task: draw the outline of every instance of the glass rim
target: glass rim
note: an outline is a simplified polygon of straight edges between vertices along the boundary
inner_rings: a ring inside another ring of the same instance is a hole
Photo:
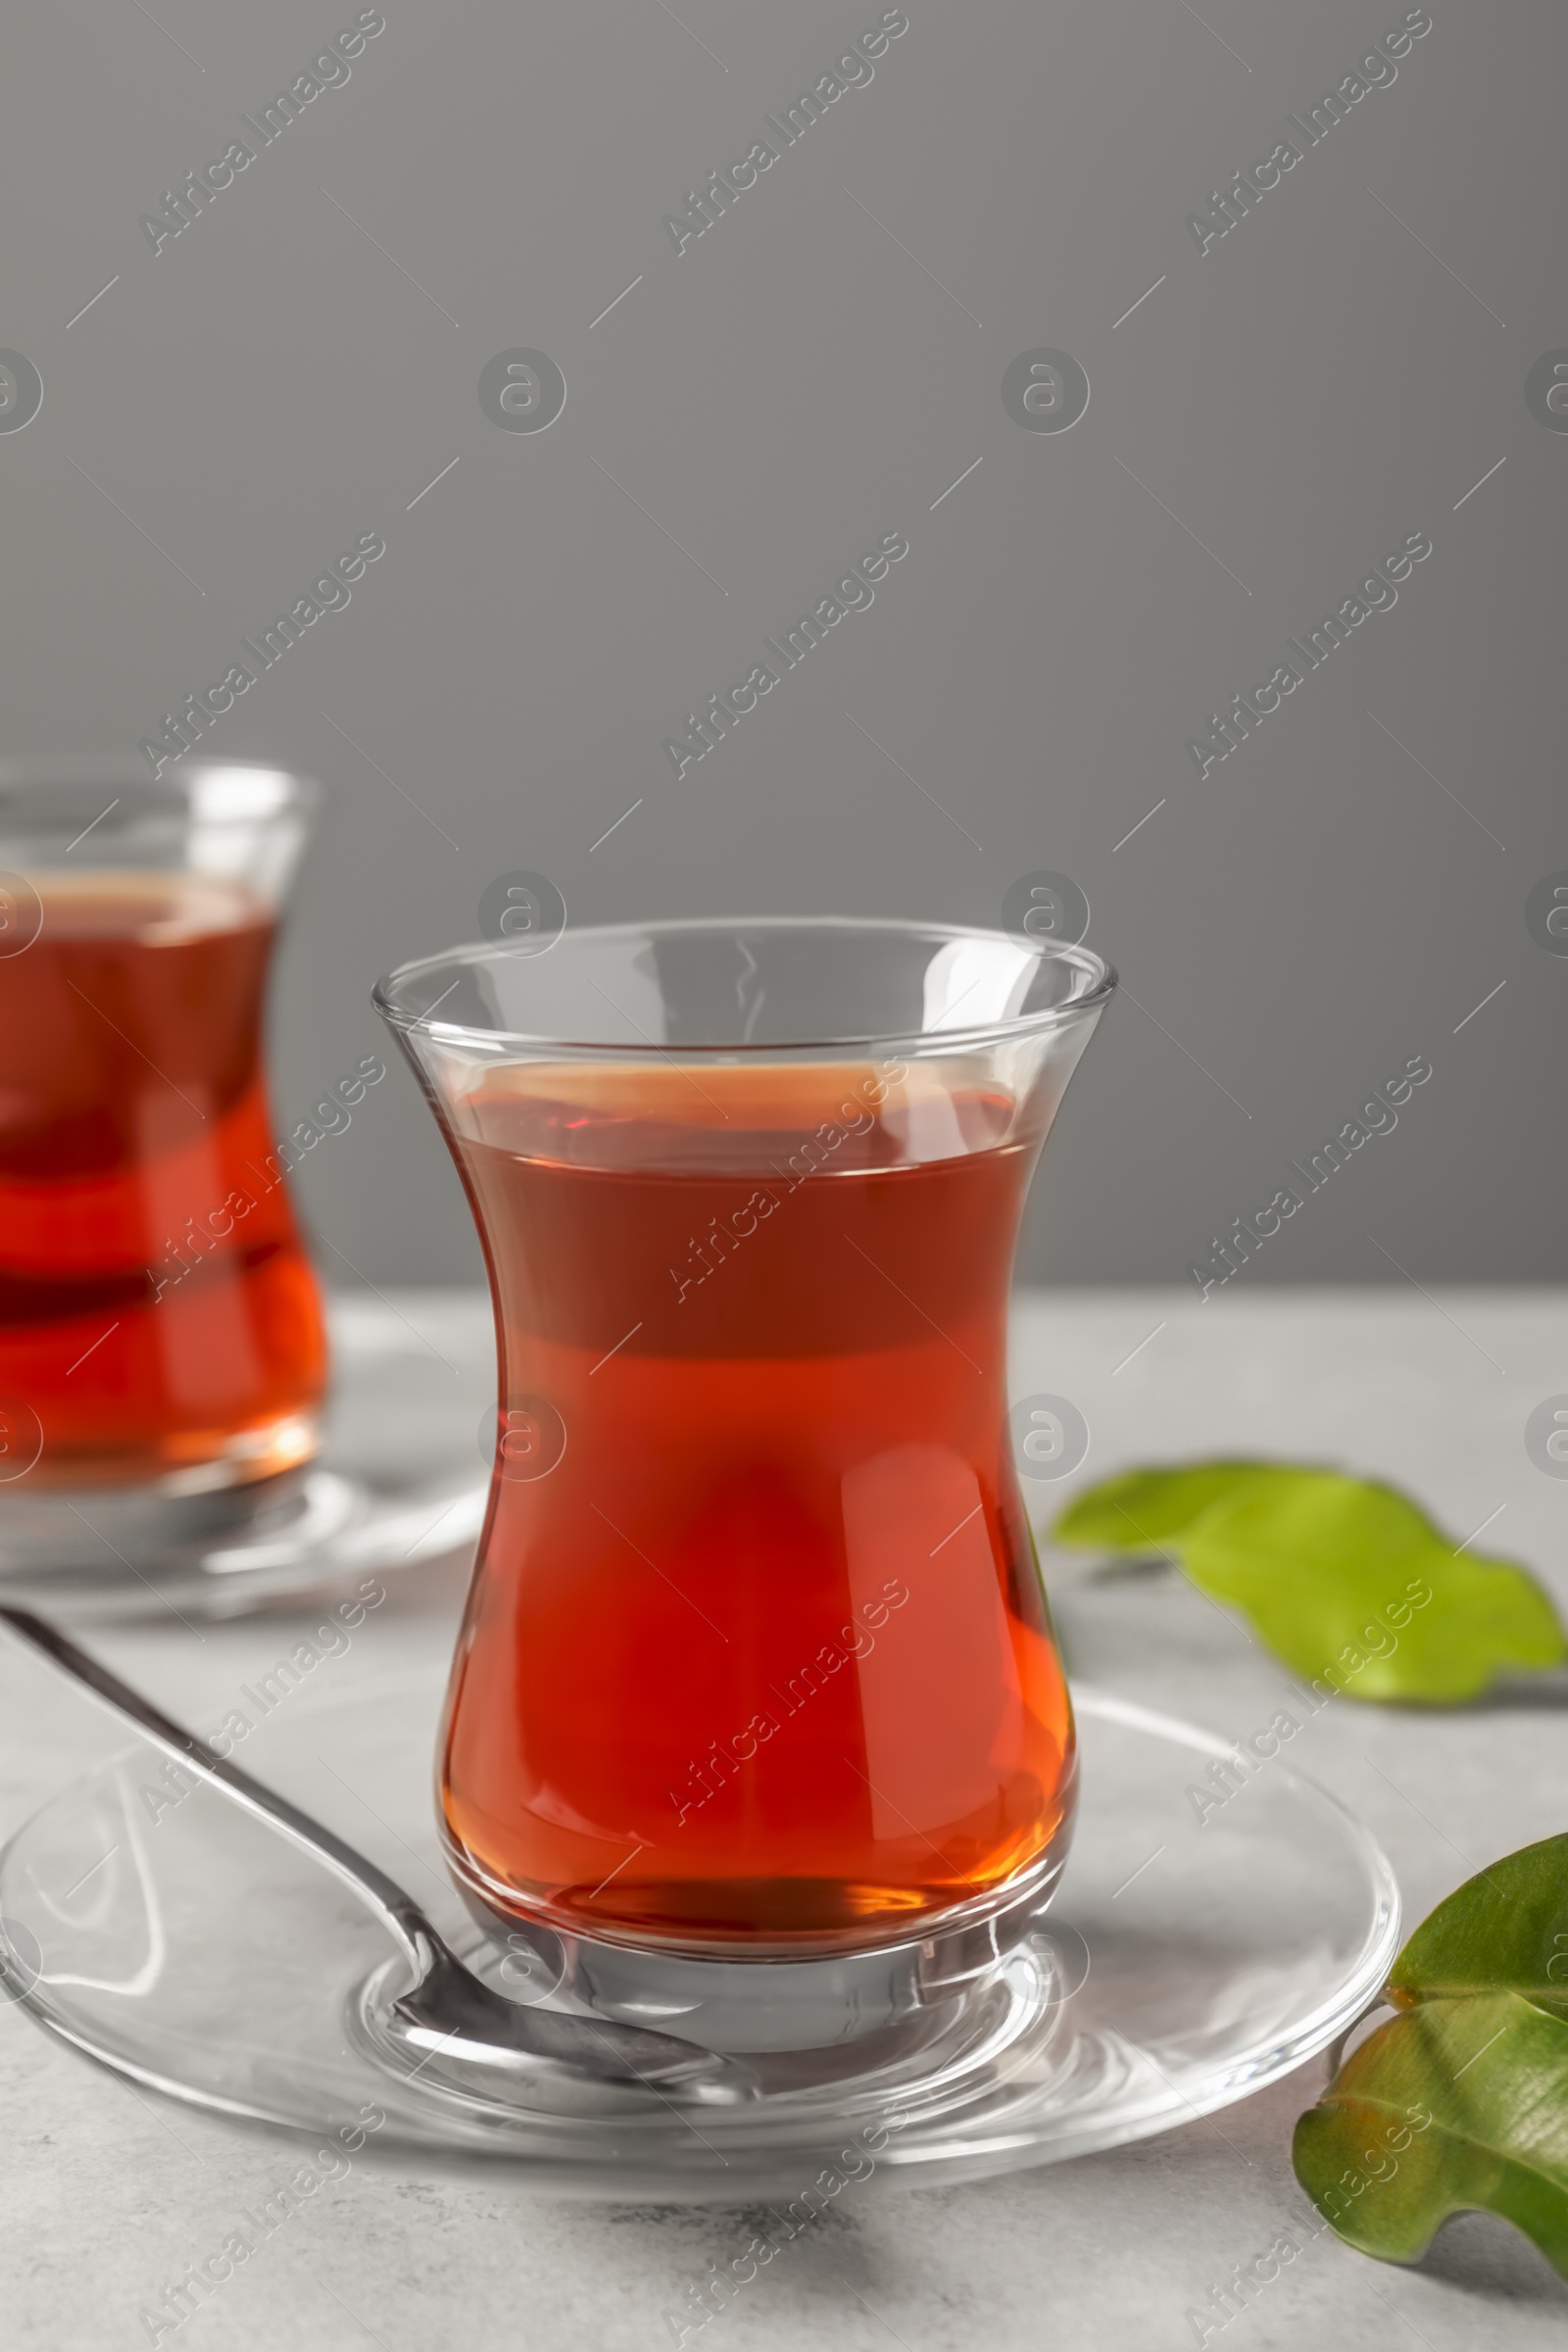
[[[228,827],[251,828],[295,814],[314,814],[322,799],[321,785],[313,775],[272,760],[204,757],[172,760],[156,777],[128,755],[43,755],[33,758],[0,760],[0,832],[14,816],[16,832],[50,831],[49,798],[79,788],[115,790],[122,802],[131,795],[143,803],[120,822],[171,820],[199,823],[204,830]],[[202,791],[225,776],[252,783],[264,779],[278,787],[272,806],[229,809],[199,805]],[[40,794],[40,807],[28,811],[8,811],[5,805],[8,794],[32,791]]]
[[[958,924],[910,918],[823,915],[769,915],[750,917],[674,917],[566,927],[548,948],[527,952],[490,941],[472,942],[403,963],[375,983],[370,993],[375,1009],[399,1037],[422,1036],[439,1045],[540,1049],[613,1061],[673,1060],[722,1056],[758,1060],[900,1048],[918,1054],[969,1049],[1026,1038],[1103,1009],[1120,983],[1110,961],[1082,944],[1028,940],[995,926]],[[435,1006],[416,1014],[397,1001],[397,994],[419,976],[478,965],[540,960],[565,941],[610,943],[637,939],[758,931],[803,931],[826,934],[893,934],[943,941],[981,940],[1028,946],[1039,961],[1072,964],[1086,985],[1058,1004],[959,1030],[885,1029],[860,1035],[804,1038],[762,1045],[740,1038],[723,1043],[621,1043],[432,1019]]]

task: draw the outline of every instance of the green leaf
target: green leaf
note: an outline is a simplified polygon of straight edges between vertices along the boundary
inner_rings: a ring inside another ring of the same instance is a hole
[[[1390,1976],[1384,1995],[1396,2006],[1409,2007],[1434,1998],[1455,1998],[1507,1988],[1568,2020],[1568,1836],[1560,1835],[1531,1845],[1491,1865],[1446,1898],[1408,1939]]]
[[[1301,1676],[1363,1699],[1450,1705],[1478,1696],[1501,1673],[1550,1667],[1568,1656],[1568,1642],[1548,1596],[1525,1571],[1512,1563],[1459,1553],[1409,1499],[1385,1486],[1314,1468],[1226,1460],[1125,1474],[1080,1494],[1052,1530],[1056,1543],[1117,1554],[1170,1552],[1201,1591],[1244,1613],[1262,1642]]]
[[[1568,2277],[1568,1838],[1559,1835],[1494,1863],[1447,1897],[1405,1943],[1384,1991],[1402,2013],[1350,2053],[1324,2097],[1297,2126],[1292,2156],[1300,2183],[1338,2233],[1366,2252],[1391,2261],[1417,2261],[1447,2215],[1470,2207],[1493,2211],[1517,2226]]]
[[[1552,1666],[1568,1652],[1563,1630],[1545,1593],[1525,1571],[1509,1563],[1455,1553],[1413,1504],[1390,1489],[1324,1471],[1277,1472],[1265,1485],[1243,1485],[1204,1513],[1182,1542],[1183,1566],[1201,1591],[1245,1612],[1262,1640],[1298,1673],[1364,1699],[1454,1703],[1479,1695],[1499,1673]]]
[[[1409,2263],[1421,2258],[1441,2223],[1455,2211],[1478,2208],[1493,2211],[1517,2226],[1568,2277],[1568,2023],[1509,1991],[1481,1997],[1428,2001],[1376,2032],[1349,2056],[1324,2099],[1298,2121],[1292,2149],[1297,2178],[1340,2236],[1380,2259]]]
[[[1222,1461],[1176,1468],[1137,1471],[1103,1482],[1075,1498],[1052,1529],[1053,1541],[1065,1546],[1127,1554],[1172,1551],[1201,1515],[1243,1486],[1275,1478],[1281,1474],[1267,1462]]]

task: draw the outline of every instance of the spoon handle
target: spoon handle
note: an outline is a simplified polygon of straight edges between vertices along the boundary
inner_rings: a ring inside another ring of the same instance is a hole
[[[270,1823],[294,1843],[322,1862],[377,1911],[423,1977],[434,1954],[445,1952],[444,1942],[420,1907],[394,1880],[329,1829],[228,1760],[216,1756],[200,1739],[180,1726],[59,1630],[30,1611],[0,1604],[0,1621],[112,1710],[135,1724],[153,1742],[203,1779],[220,1785],[237,1803]]]

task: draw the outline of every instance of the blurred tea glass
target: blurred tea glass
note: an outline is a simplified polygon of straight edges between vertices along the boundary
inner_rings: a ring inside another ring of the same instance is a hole
[[[855,1982],[855,1957],[900,1949],[934,1981],[987,1965],[1050,1896],[1071,1833],[1075,1764],[1071,1709],[1009,1446],[1005,1353],[1009,1277],[1028,1182],[1064,1087],[1114,983],[1090,952],[999,933],[828,920],[632,925],[468,949],[403,968],[376,992],[455,1156],[486,1252],[496,1315],[501,1389],[491,1501],[453,1674],[440,1766],[446,1850],[474,1905],[563,1938],[582,1989],[615,2015],[711,2015],[715,1964],[763,1962],[776,2015],[792,1962],[807,1963],[798,2034],[829,2039],[893,1997]]]
[[[157,778],[115,762],[0,764],[0,1555],[20,1545],[45,1498],[118,1491],[175,1497],[240,1488],[293,1470],[315,1453],[326,1360],[321,1304],[296,1224],[269,1112],[263,1044],[265,991],[281,908],[309,830],[317,790],[309,781],[266,766],[184,761]]]

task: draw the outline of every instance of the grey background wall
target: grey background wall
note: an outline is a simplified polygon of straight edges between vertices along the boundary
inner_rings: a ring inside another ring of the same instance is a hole
[[[329,804],[277,981],[276,1098],[281,1126],[379,1041],[367,989],[390,964],[474,934],[480,890],[501,869],[543,869],[579,919],[821,908],[995,922],[1009,882],[1040,867],[1074,876],[1128,985],[1073,1087],[1036,1200],[1027,1270],[1060,1281],[1172,1280],[1413,1055],[1434,1075],[1247,1269],[1254,1280],[1561,1279],[1561,1054],[1568,961],[1526,927],[1531,888],[1568,863],[1559,714],[1568,449],[1526,372],[1568,340],[1559,170],[1568,22],[1547,0],[1431,0],[1431,29],[1313,145],[1292,127],[1405,20],[1396,0],[1098,0],[1047,7],[908,0],[908,27],[710,229],[678,250],[663,222],[880,20],[876,0],[602,0],[575,6],[385,0],[385,29],[178,234],[154,247],[140,223],[356,20],[353,5],[86,5],[14,12],[0,108],[8,259],[0,339],[40,372],[42,409],[0,444],[8,751],[133,750],[366,531],[387,553],[208,733],[202,749],[298,763],[324,778]],[[457,1182],[401,1066],[303,1172],[307,1208],[339,1256],[374,1282],[477,1275]],[[677,778],[662,744],[885,532],[909,556],[711,755]],[[1414,533],[1433,553],[1232,755],[1200,775],[1186,744]],[[487,361],[525,347],[564,371],[566,407],[547,432],[500,430],[476,393]],[[1023,430],[1001,398],[1007,364],[1049,347],[1088,371],[1090,406],[1069,432]],[[1187,220],[1289,137],[1302,158],[1202,251]]]

